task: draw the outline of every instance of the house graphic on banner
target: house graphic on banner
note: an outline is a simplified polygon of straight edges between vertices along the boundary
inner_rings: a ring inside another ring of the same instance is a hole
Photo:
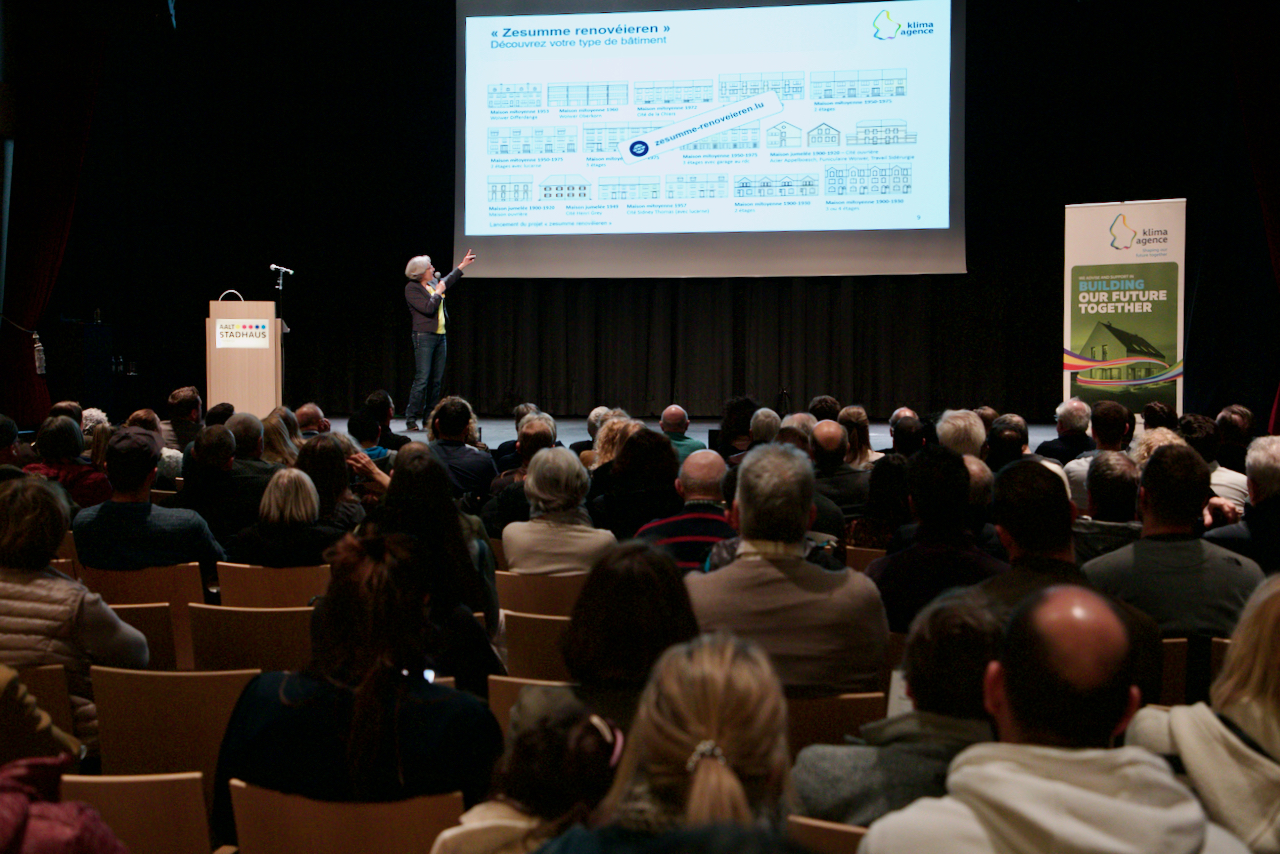
[[[1118,328],[1107,322],[1098,322],[1079,354],[1091,360],[1104,362],[1129,359],[1136,360],[1126,365],[1092,368],[1085,372],[1090,379],[1119,380],[1140,380],[1159,374],[1168,367],[1166,355],[1141,336]]]

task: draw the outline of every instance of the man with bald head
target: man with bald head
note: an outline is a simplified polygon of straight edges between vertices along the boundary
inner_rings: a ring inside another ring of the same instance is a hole
[[[721,484],[727,470],[723,457],[717,452],[704,449],[692,452],[682,464],[675,486],[685,503],[679,514],[644,525],[636,533],[637,538],[646,540],[671,554],[682,571],[688,572],[701,570],[712,547],[720,541],[737,536],[737,532],[727,521],[722,499]]]
[[[1209,822],[1194,795],[1176,780],[1165,761],[1138,747],[1109,748],[1115,736],[1124,730],[1142,699],[1133,679],[1129,635],[1124,620],[1104,597],[1075,585],[1042,589],[1017,608],[1007,629],[998,659],[988,665],[983,686],[983,703],[995,726],[998,742],[974,745],[960,753],[949,766],[946,797],[922,799],[873,823],[859,850],[865,854],[946,850],[960,854],[1109,851],[1241,854],[1248,849],[1224,829]]]
[[[330,423],[319,406],[313,402],[307,402],[300,406],[295,413],[299,424],[299,428],[303,439],[308,440],[317,436],[331,431]]]
[[[706,445],[701,442],[686,435],[690,423],[688,414],[683,408],[673,403],[663,411],[660,421],[660,428],[671,442],[681,464],[694,452],[705,449]]]
[[[825,420],[813,425],[811,451],[814,465],[817,491],[830,499],[840,508],[846,523],[854,516],[860,514],[868,499],[870,478],[870,470],[856,470],[844,460],[848,456],[849,441],[846,428],[836,421]]]

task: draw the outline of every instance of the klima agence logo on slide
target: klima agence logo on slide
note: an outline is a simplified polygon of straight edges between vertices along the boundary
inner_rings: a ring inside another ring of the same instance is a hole
[[[874,33],[874,38],[884,41],[893,40],[900,36],[907,37],[921,35],[929,35],[934,33],[934,23],[925,21],[910,21],[905,26],[894,21],[887,10],[882,9],[873,21]]]

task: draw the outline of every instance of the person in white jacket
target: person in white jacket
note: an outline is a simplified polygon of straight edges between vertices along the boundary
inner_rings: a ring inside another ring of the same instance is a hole
[[[1203,703],[1166,709],[1151,707],[1139,711],[1126,734],[1126,741],[1176,759],[1211,818],[1237,834],[1255,854],[1280,854],[1280,576],[1272,576],[1259,586],[1244,607],[1221,672],[1211,688],[1212,707]]]
[[[998,661],[990,663],[984,682],[984,703],[995,724],[999,742],[975,745],[958,754],[949,768],[946,797],[923,799],[872,824],[859,853],[948,851],[952,854],[1112,852],[1128,854],[1244,854],[1246,847],[1226,830],[1210,822],[1192,793],[1178,782],[1164,761],[1140,747],[1107,748],[1112,738],[1124,729],[1139,705],[1125,624],[1109,603],[1097,594],[1079,587],[1063,586],[1042,590],[1022,604],[1012,618]]]

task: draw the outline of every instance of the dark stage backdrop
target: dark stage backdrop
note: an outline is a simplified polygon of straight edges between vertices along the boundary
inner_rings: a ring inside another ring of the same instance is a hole
[[[1063,204],[1183,196],[1188,197],[1187,405],[1212,414],[1223,404],[1242,401],[1266,418],[1280,378],[1280,337],[1274,333],[1280,303],[1260,205],[1276,198],[1251,159],[1245,127],[1265,128],[1276,89],[1261,41],[1269,26],[1206,27],[1203,4],[1180,0],[1125,12],[1102,0],[1051,0],[1035,4],[973,0],[968,11],[967,189],[968,275],[752,279],[466,280],[451,296],[447,388],[494,415],[527,398],[560,415],[581,415],[600,402],[651,415],[673,400],[700,416],[718,415],[725,398],[745,392],[772,406],[784,390],[797,409],[819,392],[864,405],[879,419],[901,403],[925,410],[986,404],[1046,421],[1060,397]],[[232,287],[250,299],[276,299],[270,262],[294,268],[283,295],[287,403],[316,400],[328,411],[344,413],[373,388],[387,387],[402,406],[413,373],[401,274],[407,257],[425,251],[444,269],[467,249],[452,242],[454,44],[452,4],[391,0],[347,6],[282,0],[178,4],[175,30],[164,1],[8,0],[27,10],[22,26],[55,28],[73,14],[101,35],[100,53],[66,56],[66,63],[95,61],[98,85],[74,213],[59,275],[39,326],[50,353],[49,394],[107,406],[117,418],[140,405],[158,406],[174,386],[203,383],[205,301]],[[651,257],[653,269],[680,269],[681,257]],[[119,356],[126,372],[109,372],[109,357]]]

